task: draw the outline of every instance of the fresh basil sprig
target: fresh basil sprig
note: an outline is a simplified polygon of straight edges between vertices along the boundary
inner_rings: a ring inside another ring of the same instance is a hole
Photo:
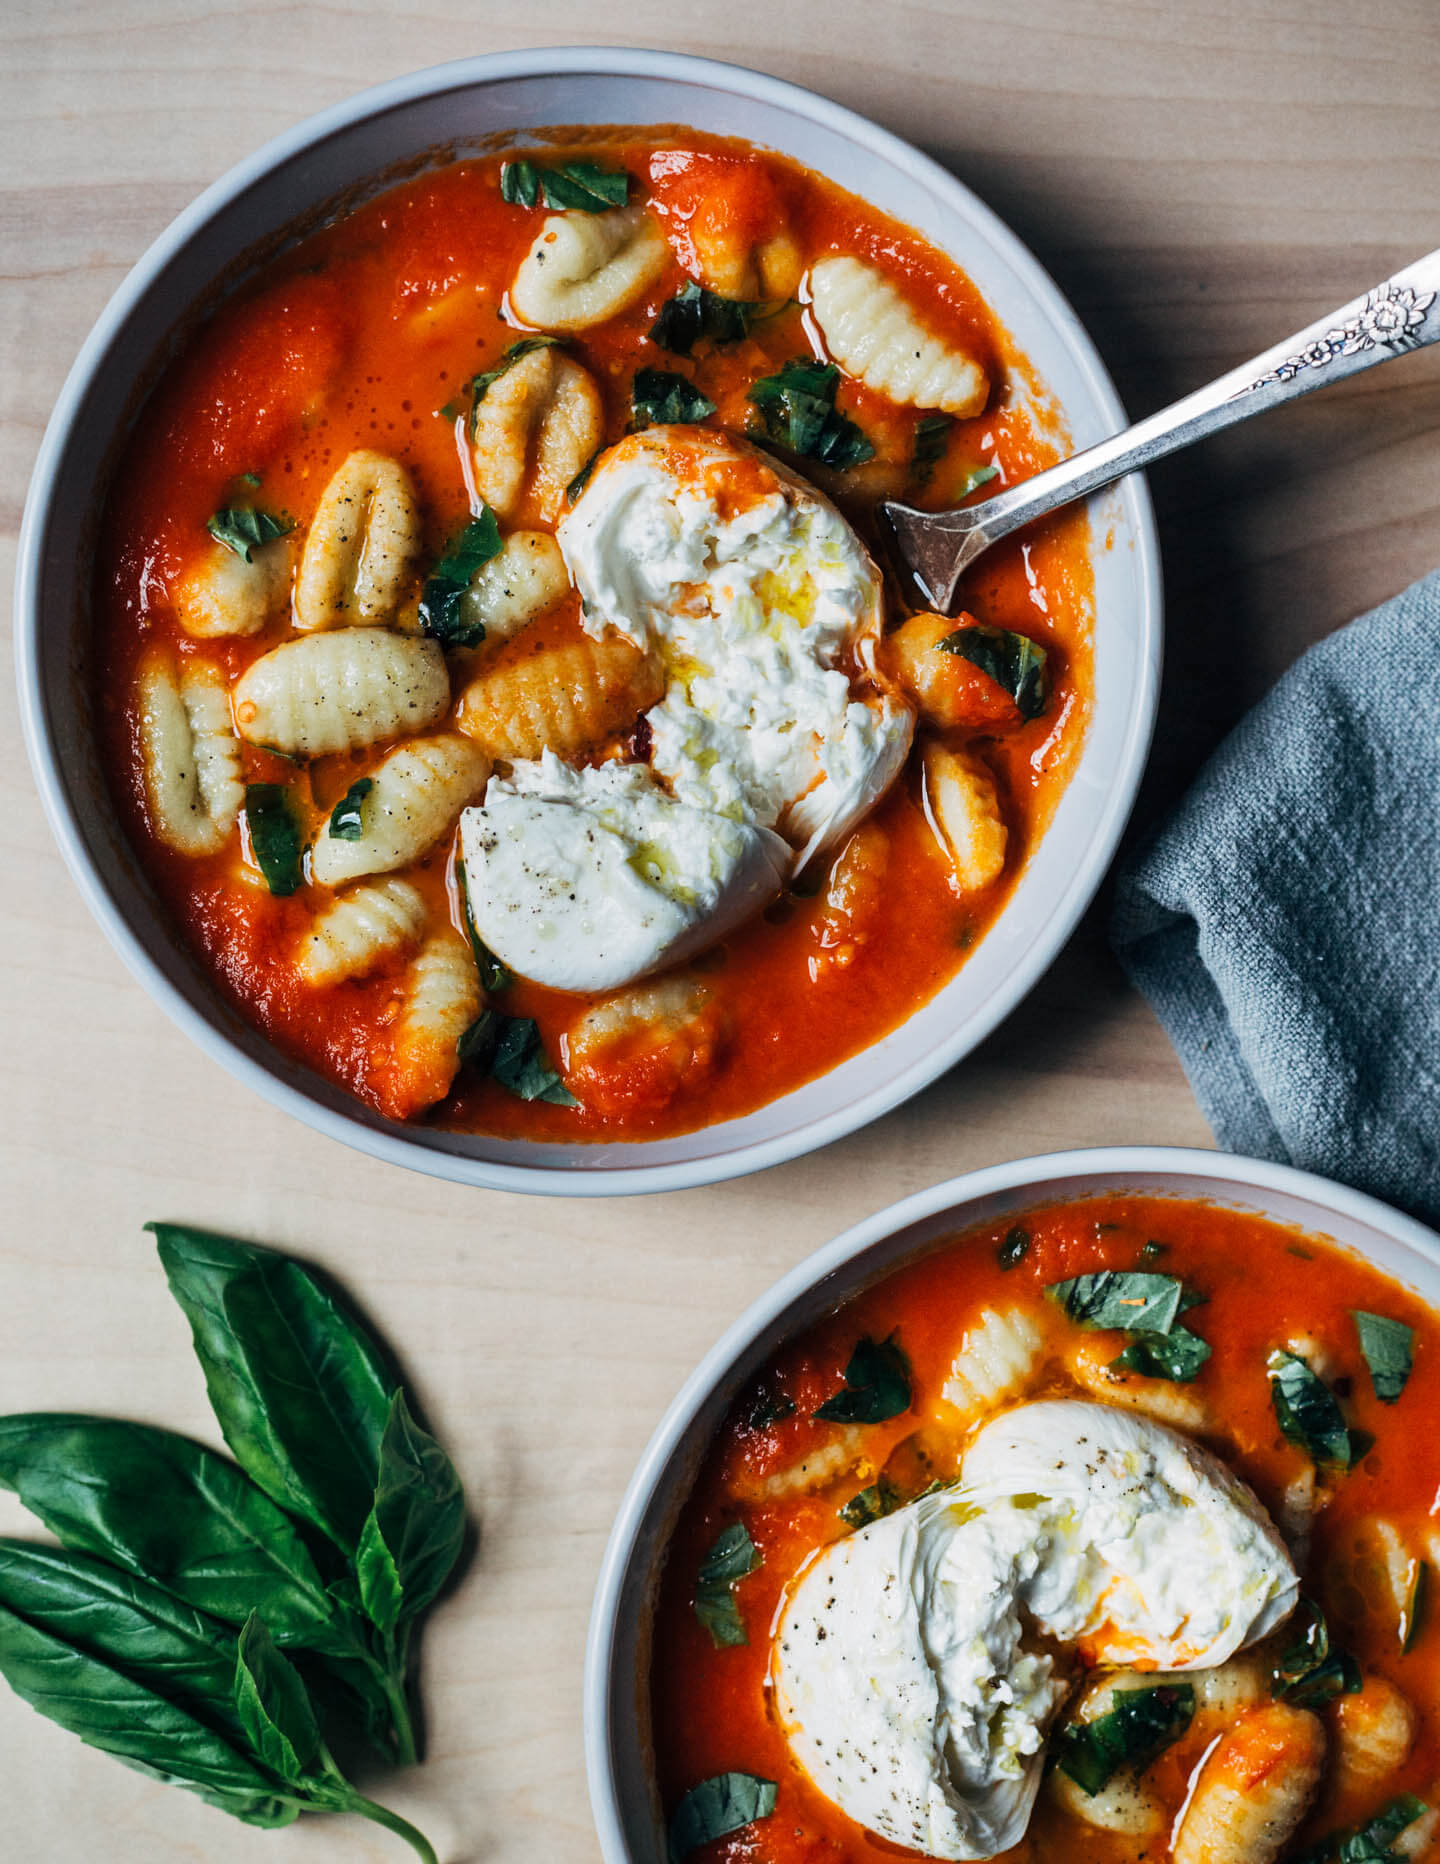
[[[630,177],[625,170],[606,169],[592,162],[575,161],[543,166],[521,158],[504,162],[501,172],[501,196],[506,202],[532,209],[538,205],[554,210],[574,210],[597,213],[627,204]]]
[[[303,832],[287,789],[281,784],[262,783],[246,785],[244,806],[251,846],[271,894],[286,898],[297,890],[302,881]]]
[[[996,682],[1012,698],[1023,719],[1032,719],[1043,714],[1048,696],[1046,649],[1026,635],[981,623],[973,623],[956,629],[937,643],[938,649],[965,659]]]
[[[836,470],[846,470],[872,459],[875,448],[857,424],[834,407],[840,376],[839,367],[802,358],[790,361],[777,374],[759,379],[750,388],[748,397],[759,412],[769,438],[800,457],[810,458]]]
[[[242,506],[226,508],[216,512],[207,521],[206,528],[216,540],[248,563],[253,561],[253,551],[286,536],[294,529],[294,521],[254,507]]]
[[[758,307],[749,301],[727,298],[716,294],[694,281],[687,281],[680,291],[663,305],[649,332],[651,341],[674,354],[689,357],[697,341],[706,340],[719,344],[743,340],[748,334],[752,317]]]
[[[1362,1310],[1351,1310],[1376,1396],[1382,1403],[1393,1404],[1400,1398],[1413,1368],[1414,1330],[1402,1321]]]
[[[417,609],[422,632],[448,649],[476,647],[485,637],[484,620],[466,601],[473,578],[482,567],[500,553],[502,542],[496,515],[487,504],[478,517],[471,519],[437,564],[424,585]]]
[[[743,1772],[735,1771],[709,1777],[683,1796],[670,1822],[668,1838],[668,1864],[678,1864],[694,1850],[773,1813],[778,1795],[777,1783]]]
[[[1183,1735],[1192,1720],[1196,1701],[1192,1684],[1166,1684],[1148,1688],[1115,1691],[1111,1709],[1092,1720],[1072,1722],[1060,1730],[1055,1743],[1056,1765],[1089,1795],[1099,1793],[1122,1766],[1142,1768]]]
[[[402,1388],[395,1388],[380,1450],[379,1469],[372,1508],[363,1528],[355,1560],[360,1601],[372,1623],[387,1637],[425,1610],[437,1596],[460,1554],[465,1525],[464,1498],[456,1471],[438,1442],[411,1417]]]
[[[709,1633],[716,1647],[743,1646],[749,1641],[735,1596],[735,1586],[762,1564],[762,1558],[744,1523],[738,1522],[721,1532],[698,1567],[693,1604],[696,1617]]]
[[[678,424],[700,422],[716,411],[716,404],[683,374],[644,367],[636,372],[632,384],[632,407],[636,424]]]
[[[905,1412],[913,1402],[909,1362],[894,1333],[881,1343],[867,1336],[860,1338],[842,1374],[845,1388],[820,1405],[812,1415],[817,1419],[843,1423],[875,1424]]]

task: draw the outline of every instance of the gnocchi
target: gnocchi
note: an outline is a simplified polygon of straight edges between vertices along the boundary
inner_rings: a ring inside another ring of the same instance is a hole
[[[860,1486],[875,1474],[874,1464],[865,1452],[863,1431],[853,1425],[841,1428],[830,1438],[793,1462],[763,1476],[742,1475],[732,1485],[732,1493],[754,1502],[771,1503],[824,1492],[846,1478]]]
[[[412,582],[421,540],[419,513],[409,475],[396,460],[375,452],[363,450],[350,453],[325,488],[307,531],[296,581],[294,604],[296,627],[307,633],[352,624],[376,625],[392,620]]]
[[[639,204],[602,213],[566,212],[548,216],[510,286],[510,301],[519,317],[537,329],[567,331],[583,330],[620,313],[659,279],[672,262],[671,251],[657,219]]]
[[[506,538],[499,554],[480,568],[461,603],[464,616],[483,623],[486,643],[500,644],[563,598],[570,588],[569,575],[553,535],[540,531],[518,531]]]
[[[851,256],[825,258],[811,268],[810,283],[813,313],[830,354],[843,369],[873,391],[901,404],[937,409],[963,419],[982,413],[989,396],[989,377],[979,362],[937,338],[911,309],[900,291],[875,267]]]
[[[890,836],[872,820],[862,824],[846,842],[832,870],[816,930],[822,953],[820,961],[812,961],[812,969],[844,969],[850,965],[870,938],[880,912],[890,861]]]
[[[1417,1720],[1414,1708],[1404,1694],[1384,1677],[1373,1673],[1367,1676],[1359,1693],[1343,1693],[1334,1701],[1335,1785],[1343,1793],[1375,1786],[1397,1771],[1407,1759],[1416,1739]]]
[[[935,739],[924,745],[921,761],[925,813],[935,838],[951,863],[953,887],[961,894],[979,892],[997,881],[1004,869],[1009,838],[993,776],[977,756],[953,751]]]
[[[462,810],[482,793],[491,771],[490,759],[467,737],[452,732],[401,746],[387,757],[370,778],[373,787],[360,800],[360,834],[347,839],[330,831],[318,837],[311,854],[312,878],[321,885],[337,887],[366,875],[390,871],[420,859],[456,822]]]
[[[139,740],[146,795],[155,832],[172,849],[191,856],[218,853],[233,833],[244,796],[239,745],[232,730],[225,686],[217,668],[189,659],[178,669],[164,650],[154,650],[142,661],[137,682]]]
[[[1171,1849],[1174,1864],[1271,1864],[1298,1828],[1320,1784],[1325,1756],[1325,1733],[1316,1715],[1280,1701],[1244,1712],[1232,1731],[1216,1744],[1201,1769]]]
[[[483,994],[469,945],[457,933],[448,929],[431,935],[413,961],[407,976],[403,1008],[395,1027],[388,1065],[376,1071],[382,1111],[395,1120],[408,1119],[446,1097],[460,1066],[459,1041],[481,1011]]]
[[[363,748],[405,731],[417,731],[436,721],[449,705],[450,687],[443,651],[436,642],[368,628],[319,633],[286,642],[251,664],[233,690],[233,710],[238,734],[248,742],[307,757]]]
[[[477,674],[462,693],[457,723],[492,759],[536,759],[547,749],[563,757],[584,753],[633,722],[637,716],[661,699],[666,679],[658,659],[616,632],[597,640],[587,636],[573,642],[533,647],[522,634]]]
[[[1137,1410],[1173,1428],[1201,1435],[1211,1427],[1210,1409],[1203,1395],[1189,1385],[1136,1374],[1112,1364],[1122,1350],[1122,1337],[1111,1335],[1104,1344],[1094,1339],[1083,1340],[1070,1355],[1070,1368],[1077,1383],[1105,1402]]]
[[[884,662],[903,692],[917,705],[922,720],[942,730],[975,729],[1017,724],[1021,715],[1012,697],[962,655],[942,650],[938,644],[974,619],[964,614],[952,620],[933,614],[916,615],[884,639]]]
[[[559,517],[567,489],[599,447],[604,434],[603,409],[597,385],[588,371],[553,344],[543,344],[517,357],[485,390],[474,411],[471,440],[472,469],[477,490],[502,520],[510,521],[528,495],[535,517],[548,524]]]
[[[712,1071],[725,1039],[725,1019],[712,991],[696,979],[673,976],[635,986],[601,1001],[578,1019],[566,1036],[566,1074],[572,1090],[588,1101],[615,1110],[664,1106],[679,1089]]]
[[[307,982],[320,988],[363,975],[377,965],[419,943],[426,925],[427,909],[423,897],[411,883],[392,877],[376,884],[360,886],[338,899],[317,917],[301,943],[296,968]]]
[[[290,539],[282,538],[251,550],[250,560],[217,541],[192,564],[174,588],[173,599],[182,629],[193,638],[248,636],[260,632],[283,612],[289,600],[292,559]]]
[[[977,1415],[1021,1393],[1037,1372],[1045,1354],[1045,1336],[1033,1318],[1018,1307],[1000,1313],[988,1308],[981,1310],[978,1325],[969,1330],[942,1389],[943,1398],[967,1416]]]

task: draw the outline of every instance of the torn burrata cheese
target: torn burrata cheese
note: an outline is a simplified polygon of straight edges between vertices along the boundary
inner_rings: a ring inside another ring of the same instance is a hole
[[[1051,1722],[1071,1683],[1054,1647],[1071,1646],[1089,1661],[1170,1670],[1215,1666],[1277,1626],[1296,1604],[1299,1580],[1278,1533],[1252,1492],[1209,1453],[1141,1415],[1077,1400],[1020,1406],[983,1428],[967,1452],[957,1486],[926,1496],[827,1548],[802,1572],[785,1600],[776,1632],[771,1677],[776,1709],[795,1757],[819,1789],[853,1819],[891,1841],[942,1859],[986,1859],[1018,1843],[1029,1822]]]
[[[460,828],[470,913],[480,938],[508,966],[521,975],[566,990],[605,990],[690,955],[722,936],[775,896],[787,876],[791,850],[774,832],[690,806],[667,795],[644,766],[614,764],[574,770],[549,752],[538,762],[516,762],[507,778],[491,778],[483,807],[465,811]]]

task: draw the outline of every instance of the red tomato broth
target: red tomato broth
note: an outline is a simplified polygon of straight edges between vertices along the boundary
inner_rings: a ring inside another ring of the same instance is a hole
[[[1423,1426],[1440,1408],[1440,1316],[1365,1260],[1328,1242],[1235,1210],[1176,1199],[1108,1196],[1009,1216],[939,1243],[845,1303],[776,1353],[718,1430],[681,1512],[665,1558],[653,1639],[649,1695],[659,1783],[667,1815],[698,1780],[739,1769],[779,1783],[775,1814],[692,1855],[709,1864],[806,1864],[917,1855],[864,1830],[821,1794],[793,1760],[767,1697],[771,1634],[790,1583],[815,1551],[850,1532],[837,1511],[918,1427],[932,1460],[916,1461],[903,1498],[954,1474],[967,1432],[939,1396],[955,1353],[983,1305],[1036,1308],[1066,1336],[1120,1349],[1125,1336],[1072,1329],[1042,1292],[1048,1284],[1100,1269],[1141,1267],[1177,1276],[1206,1299],[1184,1319],[1214,1350],[1191,1388],[1208,1398],[1218,1427],[1203,1440],[1248,1482],[1273,1514],[1287,1483],[1307,1467],[1307,1454],[1279,1431],[1265,1366],[1270,1350],[1303,1333],[1334,1357],[1347,1422],[1375,1442],[1351,1471],[1328,1478],[1300,1591],[1324,1606],[1335,1642],[1402,1690],[1418,1713],[1420,1734],[1406,1764],[1372,1789],[1338,1793],[1331,1768],[1307,1822],[1283,1856],[1299,1855],[1322,1834],[1361,1823],[1403,1791],[1440,1803],[1440,1619],[1433,1610],[1408,1654],[1382,1608],[1356,1582],[1355,1547],[1366,1520],[1380,1513],[1423,1555],[1440,1501],[1440,1445]],[[835,1436],[835,1427],[810,1421],[810,1413],[836,1390],[857,1340],[896,1336],[911,1365],[914,1403],[903,1416],[866,1428],[868,1463],[811,1495],[756,1501],[752,1484]],[[1037,1864],[1110,1864],[1169,1856],[1165,1838],[1124,1838],[1075,1821],[1042,1788],[1026,1838],[1004,1856]],[[695,1572],[718,1533],[741,1520],[764,1560],[733,1594],[750,1640],[744,1647],[716,1648],[692,1608]],[[1386,1406],[1375,1397],[1350,1312],[1357,1307],[1396,1318],[1415,1329],[1414,1369],[1398,1402]],[[1146,1774],[1173,1815],[1214,1731],[1190,1730]],[[1024,1259],[1006,1271],[999,1248],[1017,1225],[1033,1237]],[[785,1396],[795,1402],[794,1416],[756,1428],[756,1408]],[[1026,1397],[1092,1397],[1058,1373]],[[1148,1241],[1164,1244],[1158,1259],[1142,1255]]]
[[[376,1105],[404,965],[321,990],[299,979],[291,958],[310,915],[331,897],[308,880],[290,900],[271,899],[234,850],[197,860],[162,846],[149,824],[138,751],[135,676],[142,653],[157,640],[220,665],[230,679],[292,635],[284,621],[250,637],[193,641],[181,630],[169,592],[209,543],[204,522],[223,505],[251,500],[306,524],[331,474],[355,447],[394,453],[416,481],[431,562],[470,515],[455,434],[472,375],[493,365],[519,333],[502,315],[503,291],[536,234],[540,217],[501,200],[499,157],[444,167],[394,188],[302,241],[200,327],[146,406],[114,479],[97,558],[95,690],[106,761],[123,820],[163,901],[235,1006],[282,1048]],[[566,1141],[659,1137],[743,1114],[821,1074],[893,1029],[945,985],[1001,908],[1046,826],[1079,756],[1090,702],[1092,594],[1087,520],[1072,513],[990,553],[964,587],[965,606],[980,619],[1039,639],[1049,651],[1054,698],[1040,719],[970,740],[1001,781],[1012,846],[1003,877],[983,893],[957,900],[911,783],[898,784],[875,817],[892,836],[891,887],[872,936],[851,965],[811,980],[821,899],[789,897],[700,963],[734,1012],[712,1073],[668,1105],[608,1113],[524,1101],[466,1072],[430,1118],[446,1128]],[[1003,384],[1010,344],[959,268],[892,221],[785,159],[686,131],[684,153],[724,166],[734,215],[779,198],[807,255],[849,250],[887,267],[934,330],[979,352]],[[647,337],[656,314],[687,280],[677,261],[633,308],[567,340],[605,395],[607,444],[626,431],[631,373],[647,364],[694,376],[719,405],[711,424],[745,427],[748,384],[811,348],[798,305],[757,322],[745,341],[676,358]],[[1056,442],[1000,391],[982,416],[956,424],[921,499],[948,503],[975,465],[993,461],[1003,485],[1055,458]],[[496,1007],[537,1020],[549,1055],[562,1055],[565,1032],[592,998],[517,980]],[[879,459],[907,458],[917,418],[845,379],[838,400],[875,440]],[[351,782],[390,748],[386,742],[348,756],[314,759],[306,776],[312,832]],[[438,915],[461,927],[451,846],[404,870]],[[657,142],[580,133],[564,146],[629,168],[636,199]],[[873,548],[876,497],[814,470]],[[287,760],[245,745],[245,781],[295,782]],[[651,198],[673,223],[685,207],[665,177]],[[535,522],[523,509],[509,529]]]

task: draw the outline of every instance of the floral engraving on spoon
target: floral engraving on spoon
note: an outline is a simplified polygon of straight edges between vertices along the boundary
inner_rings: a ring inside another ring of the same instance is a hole
[[[1341,357],[1384,346],[1398,351],[1417,346],[1419,331],[1437,294],[1399,285],[1390,280],[1370,293],[1357,314],[1309,342],[1304,349],[1292,354],[1237,393],[1246,395],[1264,386],[1293,380],[1302,370],[1323,368]]]

